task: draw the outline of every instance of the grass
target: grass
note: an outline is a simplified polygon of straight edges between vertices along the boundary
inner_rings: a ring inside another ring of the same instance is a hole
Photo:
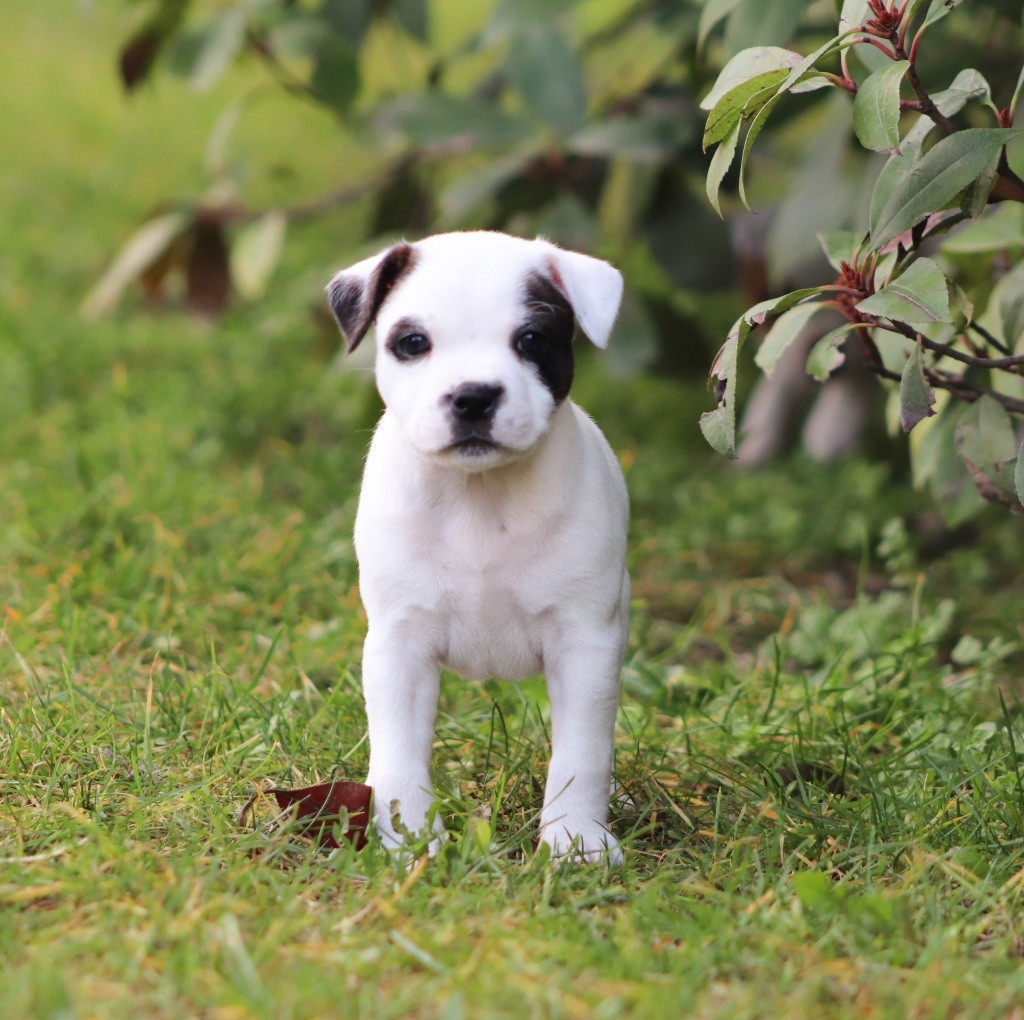
[[[1024,997],[1024,786],[1019,677],[1024,597],[1019,524],[992,511],[965,543],[936,557],[927,504],[906,490],[890,465],[854,462],[829,470],[797,460],[755,477],[732,472],[704,451],[695,428],[702,387],[665,380],[614,381],[587,363],[577,392],[619,449],[633,496],[634,625],[617,741],[617,774],[627,796],[613,820],[628,849],[622,869],[554,870],[533,843],[547,751],[544,685],[444,681],[435,762],[449,840],[439,858],[403,871],[376,848],[319,853],[262,804],[256,828],[240,828],[236,814],[256,785],[362,777],[367,755],[358,680],[363,627],[349,536],[363,451],[378,408],[364,373],[328,370],[332,336],[311,315],[325,271],[356,235],[361,209],[291,234],[286,259],[260,306],[239,306],[217,327],[133,307],[108,322],[84,324],[75,309],[111,250],[157,197],[200,184],[202,142],[231,88],[197,99],[168,84],[126,106],[108,72],[116,11],[81,18],[43,2],[9,16],[0,68],[0,119],[20,142],[0,165],[6,229],[0,274],[0,1014],[11,1017],[477,1016],[994,1017],[1017,1015]],[[312,121],[301,127],[314,184],[327,133]],[[273,141],[270,125],[252,129],[253,152]]]

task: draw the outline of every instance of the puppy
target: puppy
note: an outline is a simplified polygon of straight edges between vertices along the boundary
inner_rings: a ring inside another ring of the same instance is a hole
[[[608,263],[548,243],[489,232],[448,233],[394,246],[337,274],[326,288],[330,305],[351,352],[376,321],[376,381],[386,409],[374,433],[365,467],[355,529],[361,595],[369,623],[362,674],[371,746],[368,782],[374,789],[375,823],[385,846],[400,847],[403,832],[423,831],[433,799],[430,768],[441,666],[471,678],[521,679],[543,670],[551,701],[552,751],[541,817],[541,836],[557,858],[621,861],[621,850],[606,825],[613,758],[613,732],[628,628],[629,580],[626,568],[627,492],[618,462],[596,424],[568,398],[573,377],[575,324],[597,347],[606,347],[622,296],[622,275]]]

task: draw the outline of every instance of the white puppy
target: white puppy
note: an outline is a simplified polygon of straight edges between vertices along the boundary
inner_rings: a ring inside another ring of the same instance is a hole
[[[352,351],[376,320],[376,380],[386,407],[368,453],[355,528],[361,595],[370,622],[362,661],[370,746],[369,784],[374,788],[375,822],[386,846],[401,845],[401,831],[422,831],[433,799],[430,769],[441,665],[468,677],[520,679],[543,670],[551,702],[552,752],[541,819],[541,835],[557,857],[621,860],[621,851],[606,825],[613,756],[613,733],[628,626],[629,581],[625,563],[629,503],[620,467],[601,431],[567,396],[572,382],[574,322],[599,347],[606,346],[621,299],[622,275],[608,263],[549,244],[488,232],[440,234],[413,244],[400,243],[337,274],[327,288],[329,302]]]

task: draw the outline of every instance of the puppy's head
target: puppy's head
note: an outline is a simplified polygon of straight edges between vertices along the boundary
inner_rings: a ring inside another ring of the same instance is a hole
[[[622,277],[610,264],[539,240],[529,241],[494,232],[437,234],[414,244],[400,243],[337,274],[326,288],[330,305],[352,352],[376,321],[376,375],[379,391],[410,445],[433,460],[468,470],[486,470],[528,453],[546,433],[552,412],[569,395],[574,365],[572,343],[576,324],[599,347],[606,346],[621,299]]]

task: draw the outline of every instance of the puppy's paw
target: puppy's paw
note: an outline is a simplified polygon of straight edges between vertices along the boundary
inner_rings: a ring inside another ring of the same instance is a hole
[[[368,777],[367,784],[373,787],[374,821],[382,846],[391,851],[407,851],[414,841],[433,832],[436,837],[430,841],[427,850],[431,857],[437,853],[444,830],[441,820],[435,815],[431,822],[427,822],[435,798],[430,790],[414,783],[400,783],[384,780],[375,785],[372,777]]]
[[[572,863],[597,862],[617,866],[623,862],[623,856],[619,843],[607,829],[595,822],[587,821],[573,826],[567,819],[560,819],[545,826],[542,835],[542,840],[550,846],[554,863]]]

